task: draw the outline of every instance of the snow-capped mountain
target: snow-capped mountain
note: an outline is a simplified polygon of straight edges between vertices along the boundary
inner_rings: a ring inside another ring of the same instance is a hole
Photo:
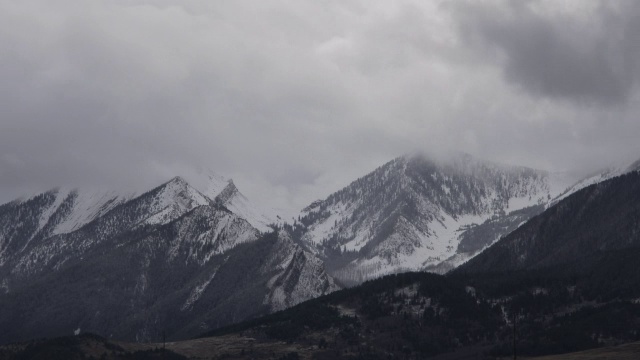
[[[640,168],[640,162],[622,165],[583,179],[523,167],[503,165],[476,159],[464,153],[438,158],[419,155],[398,157],[325,199],[307,206],[293,225],[256,207],[241,193],[232,180],[207,172],[177,177],[143,194],[124,194],[112,191],[61,188],[0,205],[0,308],[13,310],[0,313],[0,342],[68,334],[78,328],[127,340],[156,340],[163,329],[172,338],[182,338],[290,306],[338,289],[334,278],[348,285],[385,274],[407,270],[449,271],[472,258],[537,215],[581,188]]]
[[[78,327],[123,339],[154,340],[160,325],[172,338],[192,336],[206,330],[286,307],[337,289],[332,279],[325,272],[321,261],[294,242],[284,231],[263,235],[268,220],[261,218],[230,180],[213,181],[200,191],[181,177],[177,177],[141,195],[121,195],[111,192],[57,189],[0,206],[0,307],[14,310],[0,315],[0,341],[66,334]],[[257,220],[259,228],[252,225]]]
[[[604,281],[622,283],[620,294],[629,288],[623,284],[632,279],[638,280],[637,255],[640,250],[640,177],[636,167],[625,168],[629,170],[623,175],[590,185],[565,197],[541,214],[513,232],[457,270],[459,273],[500,272],[540,269],[552,269],[570,274],[584,274],[603,277]]]
[[[197,189],[204,195],[229,209],[235,214],[245,219],[254,227],[262,232],[266,232],[271,231],[271,225],[282,223],[281,217],[275,209],[261,209],[257,204],[253,203],[238,190],[233,180],[214,173],[209,170],[198,170],[200,171],[186,177],[187,181]]]
[[[478,159],[466,154],[456,153],[441,157],[431,157],[421,154],[396,158],[323,200],[316,201],[303,210],[294,228],[304,244],[323,259],[330,274],[347,284],[356,283],[388,273],[410,270],[424,270],[441,273],[449,271],[470,259],[544,210],[566,197],[585,187],[640,169],[640,161],[621,164],[585,177],[570,173],[553,173],[524,167],[504,165]]]
[[[331,274],[346,282],[358,282],[387,273],[408,270],[446,271],[465,261],[544,209],[545,205],[557,196],[571,183],[571,179],[546,172],[523,167],[502,165],[477,159],[465,154],[454,154],[441,159],[418,155],[400,157],[384,165],[322,201],[315,202],[303,210],[297,226],[305,228],[301,240],[324,259]]]

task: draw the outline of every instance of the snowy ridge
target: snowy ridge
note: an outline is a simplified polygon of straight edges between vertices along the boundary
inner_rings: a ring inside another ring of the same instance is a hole
[[[73,204],[67,216],[55,228],[52,232],[53,235],[60,234],[69,233],[74,231],[103,215],[117,206],[133,198],[134,194],[121,195],[114,191],[104,190],[77,189],[70,191],[70,195],[73,196]]]
[[[212,210],[208,207],[199,207],[189,216],[184,218],[178,223],[174,225],[175,237],[171,243],[168,252],[169,260],[171,261],[180,257],[185,261],[192,261],[202,265],[206,263],[215,255],[222,254],[240,244],[257,240],[259,232],[243,219],[231,213]]]
[[[2,205],[0,213],[0,298],[9,293],[17,301],[8,306],[18,310],[20,303],[39,304],[20,317],[30,319],[10,325],[31,337],[42,336],[40,327],[32,324],[43,322],[59,328],[51,334],[62,335],[67,331],[65,323],[49,318],[62,309],[88,320],[73,320],[74,329],[80,327],[103,333],[114,333],[120,337],[144,341],[156,338],[157,321],[169,312],[182,315],[170,319],[183,336],[195,336],[203,331],[290,306],[338,289],[332,278],[325,271],[322,261],[293,241],[285,232],[261,234],[261,230],[270,230],[265,219],[237,189],[232,181],[210,176],[211,184],[201,183],[209,197],[181,177],[176,177],[162,185],[136,196],[107,191],[84,189],[58,189]],[[56,290],[60,285],[77,296],[71,298]],[[0,323],[15,320],[0,312]],[[111,296],[99,295],[106,290]]]
[[[269,225],[277,223],[277,219],[270,219],[253,204],[241,193],[239,191],[232,180],[228,180],[226,187],[216,196],[215,201],[224,206],[234,213],[248,221],[254,227],[262,232],[268,232],[272,230]]]
[[[550,202],[549,206],[556,203],[570,195],[584,188],[610,179],[633,171],[640,171],[640,160],[632,162],[625,162],[608,168],[587,176],[579,181],[572,184],[568,187]]]
[[[147,193],[138,196],[99,189],[74,189],[60,188],[7,204],[16,208],[15,216],[23,216],[13,220],[6,219],[7,226],[0,226],[0,264],[5,264],[10,246],[19,246],[25,254],[9,254],[15,258],[16,266],[12,271],[27,273],[42,268],[64,254],[79,254],[92,248],[99,243],[127,230],[144,226],[159,226],[173,222],[196,208],[214,206],[214,201],[193,187],[183,177],[176,177]],[[209,194],[218,196],[227,189],[234,188],[224,205],[232,212],[207,213],[210,229],[200,233],[195,237],[206,243],[215,244],[214,249],[202,256],[206,257],[228,250],[238,244],[254,240],[257,236],[255,229],[269,231],[268,220],[252,207],[250,202],[234,187],[233,182],[218,176],[208,175],[206,181],[200,183]],[[79,231],[90,224],[95,228],[86,234]],[[51,238],[64,239],[63,235],[71,235],[69,240],[44,241]],[[125,214],[115,210],[121,205]],[[57,259],[58,264],[64,263],[65,259]],[[250,223],[241,224],[243,220]],[[29,211],[18,210],[24,208]]]
[[[234,213],[248,221],[253,226],[261,232],[270,232],[272,229],[269,225],[280,223],[280,216],[275,211],[265,211],[254,204],[239,191],[232,180],[216,174],[209,170],[201,170],[196,173],[187,177],[189,183],[210,200],[215,201],[224,206]]]
[[[14,264],[6,270],[13,275],[31,276],[51,268],[58,268],[70,259],[78,258],[103,243],[108,242],[131,230],[141,231],[146,227],[154,228],[170,224],[195,210],[198,217],[197,223],[188,218],[183,222],[174,243],[176,249],[190,246],[187,257],[192,261],[202,264],[214,255],[228,250],[241,243],[256,240],[258,233],[247,221],[228,211],[218,209],[211,200],[192,187],[180,176],[140,196],[124,196],[108,191],[68,190],[54,190],[14,204],[19,209],[13,214],[24,218],[4,221],[17,224],[22,232],[5,227],[7,234],[16,234],[10,238],[0,233],[0,265],[7,263]],[[7,251],[20,243],[20,251]]]
[[[52,204],[44,209],[41,213],[39,217],[38,227],[36,229],[25,243],[24,246],[25,248],[31,240],[48,224],[52,216],[58,209],[69,194],[70,191],[58,188],[50,191],[54,196],[54,200]]]
[[[523,167],[503,165],[476,159],[466,154],[453,154],[445,158],[431,158],[423,155],[407,156],[395,159],[322,201],[317,201],[302,211],[300,225],[306,228],[301,240],[324,258],[331,274],[346,282],[359,282],[369,278],[399,271],[429,269],[450,259],[465,259],[474,255],[476,251],[496,241],[517,223],[522,223],[522,215],[514,216],[509,214],[522,213],[546,204],[560,192],[570,180],[541,171]],[[464,235],[472,229],[479,229],[484,224],[485,242],[472,246],[473,251],[464,250],[471,237]],[[502,218],[506,223],[499,226],[491,222]]]
[[[147,212],[151,215],[145,219],[141,224],[148,225],[164,224],[172,221],[199,206],[204,206],[209,204],[210,200],[188,184],[185,180],[180,177],[176,177],[161,187],[160,191],[153,199]]]

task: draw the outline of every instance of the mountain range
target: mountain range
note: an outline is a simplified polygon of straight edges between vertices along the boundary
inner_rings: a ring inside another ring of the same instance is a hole
[[[304,208],[296,220],[289,223],[258,208],[238,190],[232,180],[213,174],[202,174],[196,179],[175,178],[143,194],[124,194],[111,191],[60,188],[0,205],[0,307],[13,311],[0,313],[0,343],[88,331],[119,339],[147,341],[166,333],[170,339],[183,339],[233,323],[267,314],[380,276],[407,271],[447,272],[467,262],[459,271],[504,270],[515,255],[528,258],[517,270],[533,268],[539,264],[553,261],[508,240],[530,228],[542,216],[564,204],[606,180],[637,170],[640,164],[635,163],[581,177],[483,161],[461,153],[437,158],[421,154],[396,158],[335,193]],[[524,235],[518,244],[537,243]],[[594,217],[584,219],[585,225],[598,223]],[[562,260],[563,249],[550,258]]]
[[[509,166],[476,159],[466,154],[451,154],[440,158],[423,155],[404,156],[393,160],[323,200],[317,201],[305,208],[293,227],[299,235],[302,243],[324,260],[329,273],[346,284],[356,284],[368,279],[391,273],[421,270],[444,273],[465,262],[559,200],[588,185],[637,169],[637,163],[610,169],[582,178],[564,173],[554,173],[516,166]]]
[[[0,261],[1,307],[13,311],[0,313],[0,338],[5,341],[64,334],[81,329],[141,341],[156,338],[163,331],[176,337],[192,336],[205,330],[284,308],[337,289],[333,279],[325,274],[321,261],[298,245],[285,233],[263,233],[262,219],[247,209],[247,201],[231,181],[223,187],[213,182],[201,193],[181,178],[177,177],[141,195],[121,195],[58,189],[0,206]]]

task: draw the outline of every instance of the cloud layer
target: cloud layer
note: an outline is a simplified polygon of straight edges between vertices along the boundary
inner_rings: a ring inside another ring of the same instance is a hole
[[[478,48],[485,47],[489,56],[499,58],[507,80],[530,92],[535,96],[545,96],[552,99],[559,98],[586,103],[594,102],[598,105],[618,105],[626,103],[637,89],[638,76],[640,68],[640,46],[637,40],[640,36],[640,6],[634,1],[589,2],[517,2],[513,1],[488,5],[480,3],[464,3],[456,9],[462,34],[467,41]]]
[[[634,1],[445,1],[215,1],[39,1],[0,1],[0,200],[8,200],[21,194],[58,185],[95,186],[143,189],[202,166],[233,178],[243,193],[264,205],[295,208],[335,190],[393,157],[415,150],[457,149],[490,159],[548,169],[589,168],[640,155],[638,113],[640,6]]]

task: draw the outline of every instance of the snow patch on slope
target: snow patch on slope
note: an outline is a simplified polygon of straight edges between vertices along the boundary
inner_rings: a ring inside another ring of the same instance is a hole
[[[71,192],[72,191],[68,189],[59,188],[55,190],[55,201],[45,210],[41,214],[39,221],[38,227],[29,240],[43,229],[49,221],[51,217],[58,209]]]
[[[85,189],[75,189],[70,194],[74,196],[72,208],[69,213],[55,228],[52,233],[53,235],[73,232],[97,218],[105,214],[117,206],[133,198],[134,194],[121,195],[114,191]]]
[[[328,218],[321,222],[315,224],[311,226],[306,235],[308,241],[314,244],[318,244],[324,239],[330,235],[335,229],[335,224],[343,220],[348,213],[346,211],[346,204],[342,203],[331,205],[327,210],[330,214]]]
[[[572,183],[569,175],[559,175],[523,167],[503,165],[477,159],[465,154],[454,154],[447,159],[409,156],[394,159],[322,201],[315,202],[301,212],[302,221],[308,226],[301,240],[324,256],[345,256],[332,262],[330,272],[339,279],[346,280],[342,275],[359,277],[408,270],[419,270],[432,267],[449,259],[464,261],[465,256],[455,257],[464,234],[469,230],[492,219],[506,219],[511,213],[545,204]],[[486,226],[484,231],[496,232],[496,240],[507,226]],[[345,265],[345,259],[355,259]],[[525,211],[516,216],[527,216]],[[330,251],[322,251],[324,246]]]
[[[574,193],[584,188],[610,179],[634,171],[640,171],[640,160],[632,162],[623,162],[596,173],[587,176],[576,182],[576,181],[571,182],[562,192],[558,192],[556,197],[547,205],[550,206],[556,203]]]
[[[235,186],[233,180],[217,174],[210,170],[206,169],[202,169],[194,173],[187,175],[186,179],[192,186],[209,199],[218,202],[237,215],[245,219],[253,226],[261,232],[267,232],[272,230],[269,225],[282,222],[281,217],[275,209],[262,209],[245,197]]]
[[[243,194],[239,193],[228,201],[225,205],[229,210],[248,221],[253,226],[261,232],[267,232],[271,231],[270,224],[278,223],[277,219],[272,219],[268,217],[261,211],[257,209],[256,205],[251,203]]]
[[[141,224],[146,224],[150,225],[157,224],[164,224],[173,221],[187,212],[199,206],[208,205],[211,201],[188,184],[185,180],[180,177],[176,177],[161,187],[160,192],[154,197],[149,209],[150,216],[145,219]]]

